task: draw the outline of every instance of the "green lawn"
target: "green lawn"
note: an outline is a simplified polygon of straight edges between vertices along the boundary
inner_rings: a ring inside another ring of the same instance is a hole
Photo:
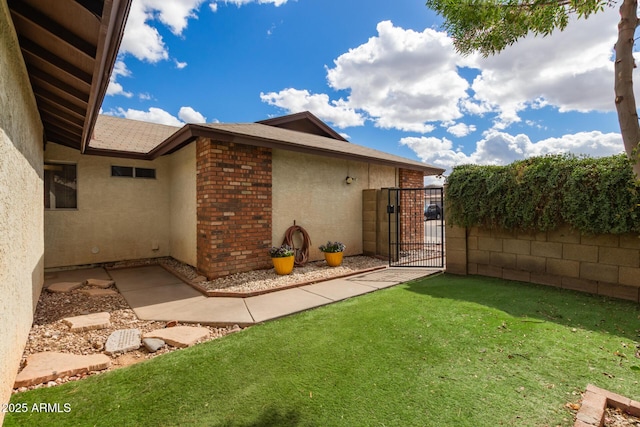
[[[633,303],[545,287],[487,278],[439,275],[253,327],[239,333],[86,380],[15,395],[11,403],[57,403],[70,405],[70,413],[46,413],[8,414],[4,425],[119,426],[428,426],[573,426],[573,415],[563,405],[580,400],[580,393],[590,383],[640,401],[640,360],[635,357],[639,331],[640,306]]]

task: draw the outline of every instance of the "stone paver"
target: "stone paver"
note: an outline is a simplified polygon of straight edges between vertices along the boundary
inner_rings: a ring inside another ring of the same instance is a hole
[[[25,367],[17,376],[14,384],[14,388],[25,387],[43,383],[67,376],[71,376],[83,373],[107,369],[110,365],[110,358],[103,354],[87,355],[83,356],[54,352],[45,352],[31,355],[27,357],[27,363]]]
[[[91,278],[107,280],[111,280],[111,279],[104,268],[90,268],[88,269],[64,270],[45,273],[45,287],[57,282],[84,282]]]
[[[110,313],[106,312],[102,312],[96,313],[65,318],[61,320],[69,326],[71,331],[75,332],[106,328],[110,326]]]
[[[47,287],[47,291],[55,293],[63,293],[70,292],[83,286],[85,282],[57,282],[53,283]]]
[[[79,292],[88,296],[93,297],[110,296],[114,295],[118,295],[118,292],[114,290],[110,289],[103,289],[97,288],[99,289],[88,289],[80,290]]]
[[[107,280],[91,278],[89,280],[88,278],[86,284],[89,286],[105,289],[110,287],[114,285],[116,283],[112,280]]]
[[[191,345],[209,336],[209,329],[201,327],[179,326],[175,326],[177,327],[158,329],[144,334],[144,338],[157,338],[162,340],[174,347],[183,348]]]
[[[161,339],[155,338],[143,338],[142,343],[149,352],[153,353],[157,351],[166,345],[165,341]]]
[[[109,354],[122,353],[138,349],[141,345],[141,331],[138,329],[124,329],[115,331],[109,336],[105,344],[105,353]]]

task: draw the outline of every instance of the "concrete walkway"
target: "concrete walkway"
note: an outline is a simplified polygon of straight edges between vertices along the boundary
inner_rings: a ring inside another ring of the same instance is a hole
[[[217,326],[234,325],[245,326],[266,321],[396,285],[405,282],[430,275],[441,271],[434,269],[402,268],[390,268],[293,288],[245,298],[221,297],[206,297],[160,266],[153,265],[140,267],[112,270],[107,272],[115,282],[118,289],[139,318],[143,320],[169,321],[176,320],[181,322],[196,323]]]

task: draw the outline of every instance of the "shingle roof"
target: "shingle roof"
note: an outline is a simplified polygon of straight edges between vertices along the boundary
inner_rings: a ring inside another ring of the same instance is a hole
[[[235,136],[238,143],[245,143],[251,145],[258,145],[292,151],[297,151],[333,157],[347,158],[392,166],[421,170],[428,174],[438,175],[443,173],[444,169],[421,162],[409,159],[356,144],[311,134],[289,130],[257,123],[222,124],[217,123],[208,124],[192,125],[197,127]]]
[[[94,129],[93,136],[90,142],[89,147],[93,149],[147,154],[178,130],[180,127],[159,124],[127,119],[105,115],[100,115],[97,120]]]
[[[199,137],[255,146],[259,146],[365,162],[422,171],[426,175],[438,175],[443,173],[444,169],[414,160],[344,141],[308,133],[291,130],[260,123],[243,123],[223,124],[219,123],[199,124],[187,124],[181,128],[102,115],[96,121],[94,136],[90,143],[87,154],[99,154],[112,156],[151,159],[174,152]]]

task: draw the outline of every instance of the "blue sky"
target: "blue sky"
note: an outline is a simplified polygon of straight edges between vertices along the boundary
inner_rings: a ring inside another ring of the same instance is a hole
[[[584,21],[571,22],[566,31],[544,38],[526,38],[495,57],[461,56],[455,52],[438,16],[424,6],[424,0],[378,0],[356,1],[332,0],[134,0],[121,49],[102,110],[106,114],[179,126],[187,122],[248,122],[308,110],[355,143],[447,168],[463,163],[502,164],[534,155],[561,152],[602,156],[624,151],[614,108],[612,48],[616,38],[617,10],[609,9]]]

